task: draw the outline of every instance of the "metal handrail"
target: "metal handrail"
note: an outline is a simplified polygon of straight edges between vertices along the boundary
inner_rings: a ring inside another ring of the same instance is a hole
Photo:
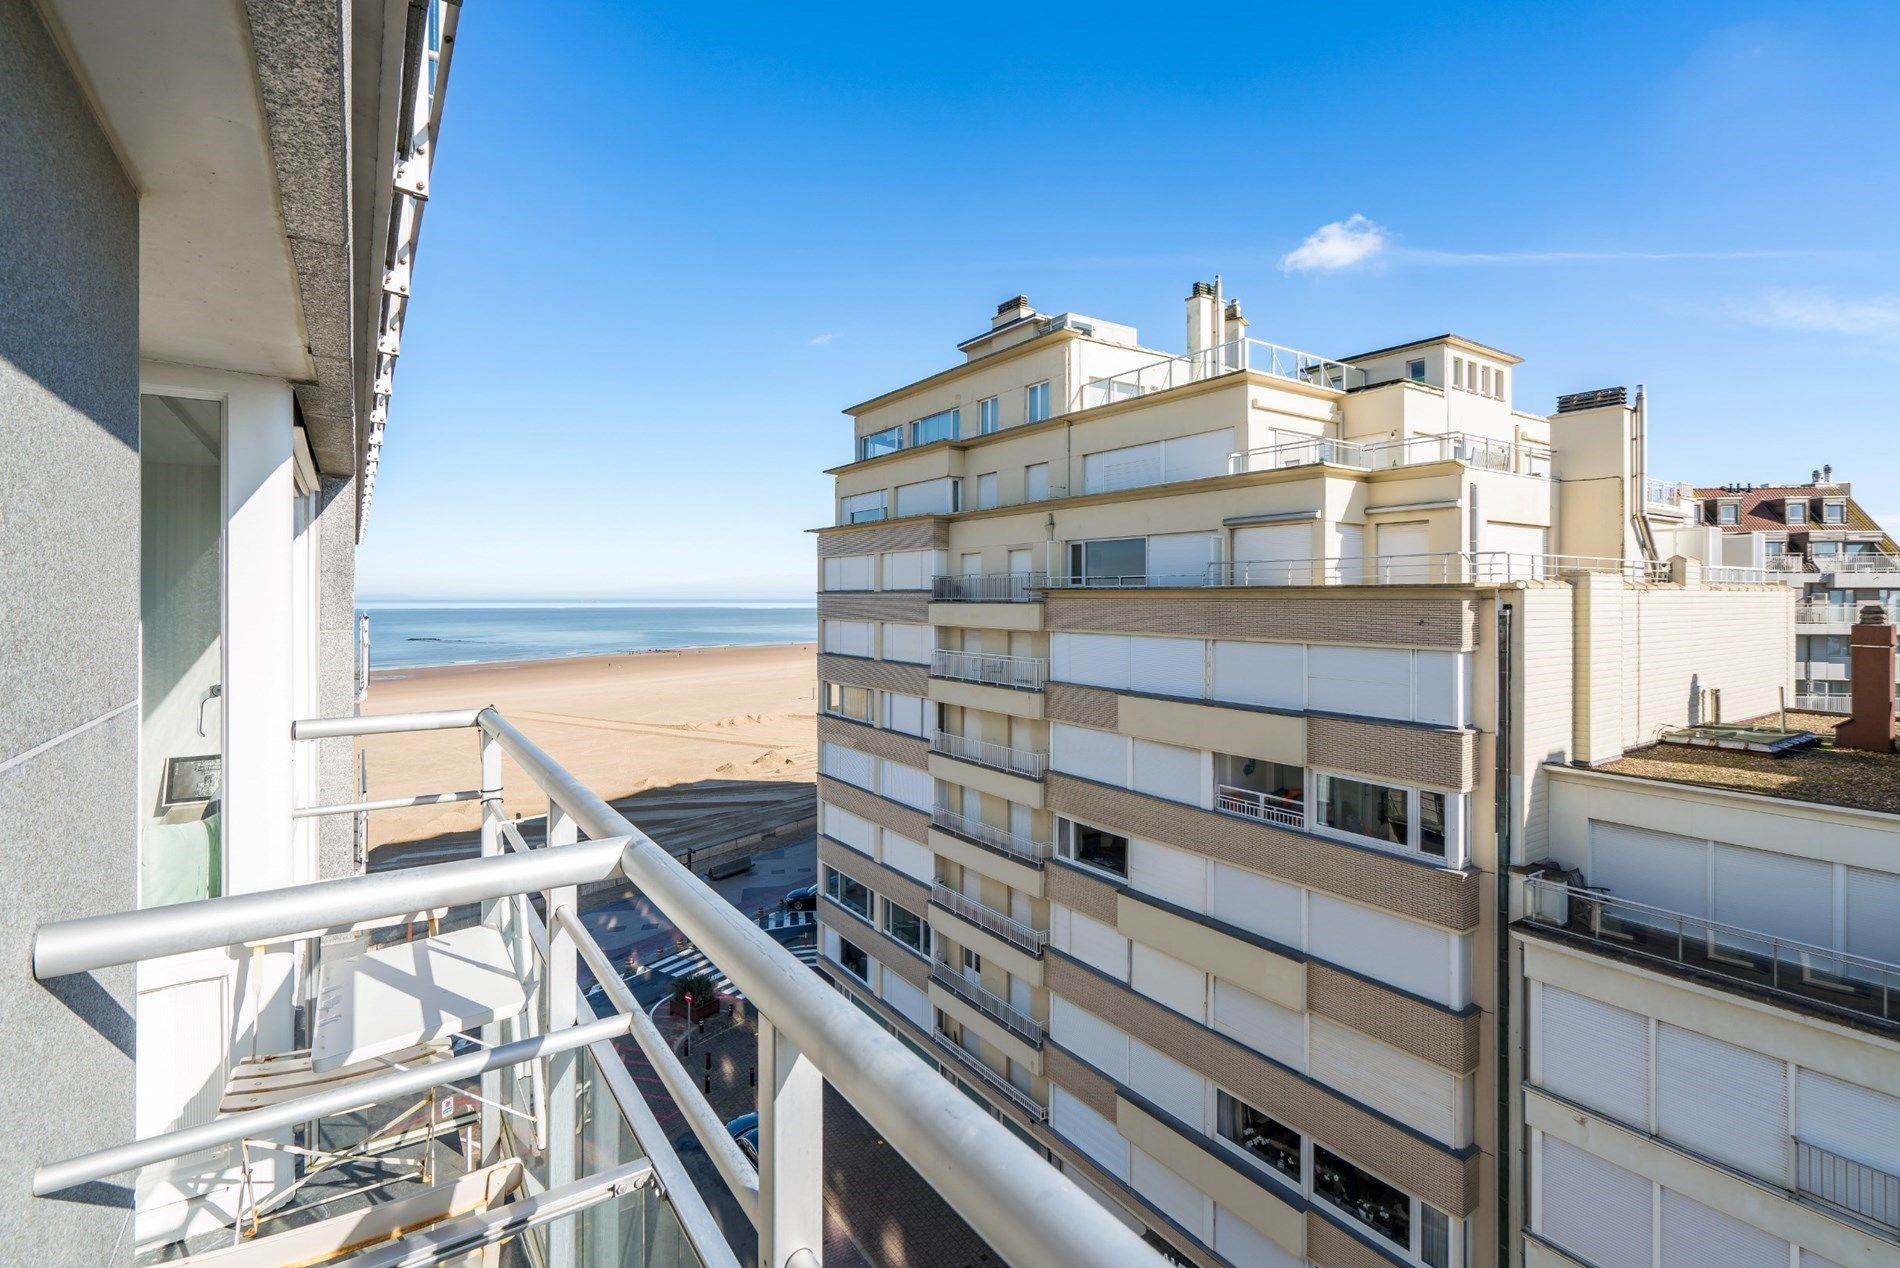
[[[932,822],[935,826],[1020,858],[1033,865],[1040,866],[1052,853],[1052,842],[1040,842],[985,823],[940,805],[932,808]]]
[[[990,1088],[1008,1098],[1036,1122],[1046,1121],[1047,1109],[967,1051],[940,1030],[931,1030],[931,1037],[935,1042],[958,1058],[960,1067],[973,1073]]]
[[[1298,559],[1225,561],[1209,564],[1203,570],[1165,574],[1081,575],[1051,575],[1050,588],[1083,589],[1199,588],[1244,588],[1249,587],[1440,584],[1505,584],[1557,578],[1571,572],[1618,575],[1631,582],[1665,583],[1671,577],[1669,564],[1657,561],[1493,551],[1355,556],[1333,556]]]
[[[1891,1021],[1900,1021],[1900,1002],[1894,998],[1900,983],[1900,966],[1843,951],[1727,924],[1540,877],[1525,878],[1532,921],[1559,924],[1591,939],[1677,963],[1690,964],[1689,947],[1701,947],[1704,953],[1693,958],[1694,967],[1727,975],[1785,997]],[[1634,935],[1658,935],[1674,942],[1673,955],[1632,945]],[[1544,896],[1567,900],[1563,919],[1554,921],[1538,913],[1548,906],[1537,900]],[[1855,1007],[1855,987],[1867,988],[1871,1007]],[[1792,989],[1801,983],[1830,992],[1825,999]],[[1767,981],[1740,971],[1749,968],[1759,975],[1761,958],[1767,961]],[[1586,927],[1577,929],[1579,906]]]
[[[1854,624],[1858,622],[1862,610],[1869,606],[1879,606],[1887,615],[1890,621],[1896,618],[1896,605],[1874,605],[1862,603],[1837,604],[1813,603],[1796,605],[1795,611],[1797,624]]]
[[[1041,599],[1041,589],[1047,585],[1047,574],[1035,571],[967,574],[939,574],[932,577],[932,602],[1033,602]]]
[[[1303,437],[1229,455],[1229,474],[1321,464],[1340,466],[1368,471],[1454,460],[1472,468],[1543,478],[1551,476],[1552,452],[1548,446],[1528,441],[1493,438],[1470,433],[1456,432],[1371,442],[1356,442],[1325,437]]]
[[[1305,807],[1301,801],[1277,796],[1256,790],[1220,784],[1216,788],[1216,810],[1301,829],[1305,823]]]
[[[1830,1207],[1875,1223],[1892,1232],[1900,1232],[1900,1177],[1796,1137],[1797,1169],[1796,1191]]]
[[[1047,942],[1047,933],[1007,915],[940,883],[932,883],[931,901],[963,919],[1036,955],[1040,955]]]
[[[943,986],[953,994],[1034,1047],[1041,1047],[1046,1036],[1043,1025],[994,993],[964,977],[961,973],[942,961],[932,961],[931,980]]]
[[[978,765],[1034,779],[1041,779],[1046,771],[1047,754],[953,734],[939,730],[933,732],[930,747],[933,752]]]
[[[1042,690],[1047,680],[1048,658],[937,649],[932,653],[931,676],[982,684],[1031,690]]]
[[[1117,374],[1089,380],[1080,391],[1080,408],[1087,409],[1124,401],[1221,376],[1249,371],[1342,392],[1365,385],[1365,372],[1355,366],[1260,340],[1244,338],[1159,359]]]

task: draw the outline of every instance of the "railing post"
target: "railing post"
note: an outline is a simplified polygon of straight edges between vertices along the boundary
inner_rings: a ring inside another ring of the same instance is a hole
[[[499,744],[486,730],[478,731],[481,773],[480,830],[480,853],[483,858],[498,855],[504,851],[501,827],[504,811],[502,799],[502,752]],[[483,1163],[496,1156],[502,1122],[498,1105],[504,1103],[504,1072],[498,1068],[482,1075],[482,1095],[484,1099],[480,1112],[479,1139]],[[481,904],[481,922],[499,928],[502,903],[497,899]],[[504,1041],[500,1022],[492,1022],[482,1027],[481,1040],[486,1045],[497,1046]]]
[[[543,974],[542,1015],[545,1033],[555,1034],[575,1024],[578,981],[578,951],[573,937],[554,915],[563,906],[578,913],[578,888],[570,885],[546,891],[545,902],[548,955]],[[570,1049],[546,1059],[546,1077],[548,1186],[552,1188],[579,1179],[578,1153],[577,1072],[582,1053]],[[545,846],[552,850],[577,843],[578,825],[564,808],[550,799]],[[550,1226],[550,1263],[573,1263],[574,1221],[561,1220]]]
[[[760,1268],[792,1268],[801,1252],[815,1258],[823,1252],[823,1079],[815,1064],[801,1052],[762,1014],[758,1026],[759,1195],[757,1226]]]

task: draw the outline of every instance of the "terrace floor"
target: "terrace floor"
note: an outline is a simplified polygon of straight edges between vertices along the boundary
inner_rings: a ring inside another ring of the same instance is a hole
[[[1844,719],[1837,715],[1790,711],[1786,714],[1788,728],[1808,730],[1822,737],[1822,745],[1777,756],[1723,749],[1693,747],[1660,743],[1630,752],[1595,769],[1620,775],[1701,786],[1900,815],[1900,754],[1881,754],[1832,748],[1834,730]],[[1778,714],[1747,720],[1757,725],[1778,725]]]

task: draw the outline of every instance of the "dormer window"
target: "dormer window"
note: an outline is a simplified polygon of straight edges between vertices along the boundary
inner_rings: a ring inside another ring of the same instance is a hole
[[[1739,524],[1739,502],[1725,501],[1718,504],[1717,521],[1719,525],[1731,526]]]
[[[1784,513],[1785,522],[1790,525],[1800,525],[1808,523],[1808,504],[1804,501],[1790,500],[1785,504]]]
[[[1846,505],[1844,501],[1829,501],[1824,504],[1824,522],[1831,524],[1844,524],[1846,520]]]

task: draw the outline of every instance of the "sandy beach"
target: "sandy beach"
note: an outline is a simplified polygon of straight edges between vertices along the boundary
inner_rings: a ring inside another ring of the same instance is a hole
[[[363,713],[495,706],[593,790],[612,801],[648,790],[712,780],[812,784],[815,771],[815,645],[740,646],[384,671],[374,674]],[[467,731],[366,737],[371,798],[475,787],[479,780],[476,737]],[[474,829],[479,815],[474,802],[377,813],[370,817],[371,847]],[[506,805],[512,813],[539,815],[547,808],[539,793],[509,762],[504,769]]]

